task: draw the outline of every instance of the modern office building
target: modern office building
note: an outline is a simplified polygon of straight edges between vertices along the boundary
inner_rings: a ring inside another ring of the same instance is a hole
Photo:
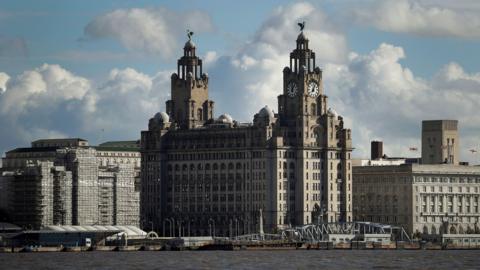
[[[283,68],[283,90],[278,97],[278,108],[277,112],[266,106],[254,115],[253,123],[239,123],[226,113],[214,118],[214,103],[208,96],[210,78],[203,72],[202,61],[196,54],[196,45],[189,38],[184,47],[184,55],[178,60],[177,71],[171,75],[171,99],[166,102],[167,112],[158,113],[149,120],[148,129],[141,133],[142,174],[141,205],[141,217],[159,230],[169,232],[174,228],[175,234],[208,235],[215,231],[216,236],[259,231],[261,216],[266,232],[291,225],[300,225],[319,221],[352,221],[351,174],[351,131],[344,127],[343,118],[327,106],[327,96],[323,93],[322,71],[315,63],[315,54],[309,47],[309,41],[302,31],[296,41],[296,48],[290,53],[290,66]]]
[[[0,170],[0,209],[8,215],[9,221],[18,225],[29,228],[38,228],[50,225],[139,225],[139,185],[140,162],[139,143],[134,141],[130,142],[108,142],[95,147],[89,146],[88,141],[80,139],[50,139],[31,142],[33,147],[25,148],[18,148],[7,152]]]
[[[429,165],[411,164],[405,164],[397,166],[353,166],[353,205],[354,221],[368,221],[402,226],[411,234],[467,233],[480,232],[479,228],[480,170],[480,166],[465,166],[446,164]]]

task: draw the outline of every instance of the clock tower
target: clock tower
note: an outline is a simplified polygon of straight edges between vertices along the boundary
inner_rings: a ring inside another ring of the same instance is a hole
[[[322,71],[315,63],[315,54],[309,47],[309,41],[302,30],[296,41],[296,47],[290,54],[290,65],[283,70],[283,94],[278,97],[278,109],[281,121],[280,125],[284,127],[297,127],[297,132],[294,137],[298,139],[296,144],[309,143],[309,138],[314,136],[308,136],[312,126],[317,124],[317,119],[322,115],[326,113],[326,97],[323,92]]]

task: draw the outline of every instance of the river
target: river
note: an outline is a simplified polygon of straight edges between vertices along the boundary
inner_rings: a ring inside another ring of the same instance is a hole
[[[125,252],[84,252],[72,253],[68,252],[46,253],[0,253],[0,270],[13,269],[17,270],[24,269],[373,269],[396,269],[400,268],[417,269],[480,269],[480,250],[441,250],[437,251],[421,250],[279,250],[277,251],[157,251]]]

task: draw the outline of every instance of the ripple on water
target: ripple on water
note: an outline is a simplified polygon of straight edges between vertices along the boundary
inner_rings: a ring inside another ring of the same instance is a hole
[[[10,254],[6,253],[0,254],[0,269],[117,269],[219,269],[331,269],[395,269],[399,268],[420,269],[478,269],[480,261],[480,252],[473,250],[456,251],[452,250],[446,251],[431,251],[417,250],[413,251],[363,250],[294,250],[288,251],[280,250],[278,251],[194,251],[172,252],[105,252],[61,253],[20,253]]]

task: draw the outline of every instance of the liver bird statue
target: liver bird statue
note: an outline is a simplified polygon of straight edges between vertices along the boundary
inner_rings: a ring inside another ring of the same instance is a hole
[[[189,40],[191,40],[192,35],[193,37],[194,32],[189,30],[188,28],[187,31],[187,35]]]
[[[304,21],[300,23],[298,23],[299,28],[300,26],[300,31],[303,31],[305,27],[305,21]]]

